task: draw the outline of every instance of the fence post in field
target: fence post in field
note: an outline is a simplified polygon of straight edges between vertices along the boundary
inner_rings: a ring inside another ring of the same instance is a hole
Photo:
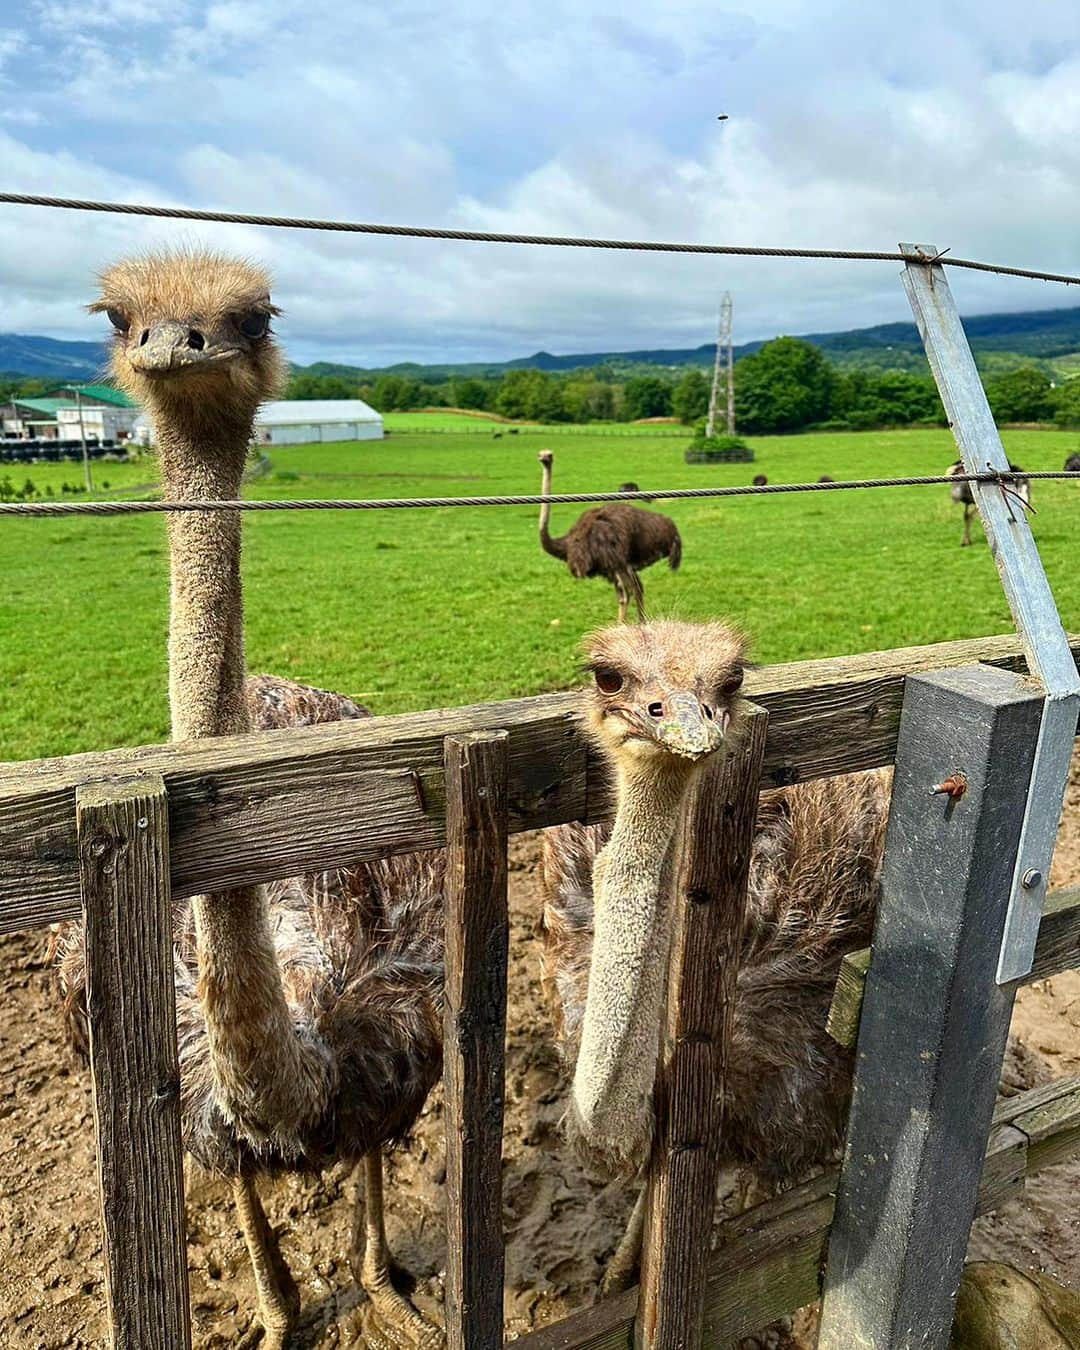
[[[159,774],[134,779],[85,785],[76,791],[76,816],[86,951],[86,993],[111,1346],[119,1350],[187,1350],[191,1346],[180,1118],[166,786]]]
[[[704,1295],[724,1116],[724,1074],[731,1031],[751,847],[753,841],[768,720],[764,709],[749,707],[743,740],[726,760],[704,770],[692,794],[685,825],[663,1040],[655,1094],[655,1135],[649,1172],[636,1338],[641,1350],[694,1350],[701,1342]]]
[[[445,740],[445,774],[447,801],[447,851],[444,1042],[447,1197],[447,1240],[446,1315],[448,1350],[496,1350],[502,1344],[504,1257],[501,1173],[508,944],[507,875],[508,737],[505,730],[450,736]]]
[[[995,982],[1044,700],[1029,678],[982,666],[907,677],[878,913],[858,1039],[854,1089],[828,1258],[819,1350],[944,1350],[950,1339],[954,1304],[974,1212],[1016,987]],[[953,794],[933,790],[953,778]]]

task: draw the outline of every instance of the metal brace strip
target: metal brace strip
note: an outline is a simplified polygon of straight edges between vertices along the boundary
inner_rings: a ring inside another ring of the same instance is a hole
[[[1027,975],[1031,968],[1080,709],[1080,679],[1025,511],[998,484],[974,482],[970,485],[1032,675],[1039,677],[1045,689],[1045,701],[996,978],[1001,985]],[[903,281],[960,454],[968,473],[1008,472],[1009,466],[944,270],[934,261],[941,254],[930,245],[900,244],[907,262]]]

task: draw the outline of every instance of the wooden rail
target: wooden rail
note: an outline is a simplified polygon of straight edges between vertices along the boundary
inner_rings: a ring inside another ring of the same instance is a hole
[[[817,1300],[840,1171],[835,1168],[773,1200],[726,1221],[719,1227],[717,1248],[710,1260],[705,1295],[703,1346],[723,1350],[754,1331]],[[1021,1194],[1027,1177],[1075,1152],[1080,1139],[1080,1075],[1004,1100],[998,1105],[978,1193],[978,1214],[986,1213]],[[640,1292],[636,1288],[513,1342],[517,1350],[634,1350],[634,1325]]]
[[[561,694],[465,708],[0,766],[0,932],[39,926],[78,915],[80,900],[74,817],[74,793],[81,783],[157,772],[168,790],[174,898],[283,877],[355,859],[441,846],[447,837],[443,745],[445,736],[503,728],[509,736],[508,824],[511,833],[574,820],[600,820],[610,812],[605,772],[578,732],[577,695]],[[745,693],[770,714],[762,786],[775,786],[888,764],[894,757],[905,677],[911,673],[981,662],[1023,670],[1021,648],[1015,637],[996,637],[762,668],[749,674]],[[1080,656],[1080,638],[1072,640],[1074,656]]]
[[[1080,966],[1080,886],[1060,889],[1048,895],[1039,930],[1032,970],[1020,981],[1023,986]],[[855,1047],[861,1016],[866,979],[872,952],[867,948],[849,954],[844,958],[831,1003],[827,1027],[833,1039],[847,1048]]]

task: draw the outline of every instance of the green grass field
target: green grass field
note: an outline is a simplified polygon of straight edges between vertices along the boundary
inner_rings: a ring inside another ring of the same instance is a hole
[[[615,618],[614,594],[604,581],[575,581],[538,547],[533,507],[274,515],[247,518],[245,555],[249,665],[351,693],[383,713],[537,693],[573,684],[581,633]],[[980,531],[976,548],[959,549],[960,511],[941,487],[657,504],[675,518],[684,537],[684,565],[676,575],[661,564],[645,574],[647,601],[653,614],[694,619],[726,615],[749,630],[758,660],[777,661],[1009,631],[1010,617]],[[0,520],[0,759],[19,759],[166,739],[167,560],[162,517],[120,519]],[[757,464],[691,468],[682,462],[682,443],[647,433],[619,438],[574,431],[553,437],[556,491],[610,490],[629,477],[648,488],[746,483],[759,470],[773,482],[941,472],[955,456],[945,430],[756,438]],[[384,442],[275,449],[272,472],[247,489],[258,497],[375,497],[534,492],[539,487],[538,435],[495,439],[484,429],[391,437]],[[1067,626],[1080,628],[1080,577],[1075,563],[1080,494],[1073,483],[1036,483],[1034,528]],[[1029,469],[1058,469],[1077,444],[1076,433],[1014,432],[1004,438],[1011,457]],[[114,487],[145,483],[151,462],[101,468]],[[32,467],[34,480],[76,481],[80,466]],[[566,530],[579,508],[555,508],[554,532]]]

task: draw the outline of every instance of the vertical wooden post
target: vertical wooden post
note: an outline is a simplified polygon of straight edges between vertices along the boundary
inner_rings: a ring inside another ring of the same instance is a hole
[[[655,1096],[656,1130],[649,1174],[637,1340],[646,1350],[694,1350],[701,1342],[704,1290],[723,1124],[725,1068],[729,1046],[751,850],[754,834],[768,717],[763,709],[751,708],[742,743],[721,764],[705,770],[694,791],[686,818],[662,1051]]]
[[[76,793],[78,846],[86,939],[86,990],[111,1344],[118,1350],[187,1350],[191,1345],[186,1250],[166,790],[159,774],[125,782],[86,785]]]
[[[998,985],[995,978],[1043,705],[1030,679],[986,667],[968,667],[907,678],[879,906],[858,1042],[854,1091],[830,1246],[819,1345],[822,1350],[943,1350],[949,1343],[954,1304],[970,1230],[1016,987]],[[952,775],[963,775],[967,789],[957,797],[931,791]]]
[[[504,730],[447,737],[445,744],[445,774],[447,801],[447,853],[444,1043],[448,1247],[446,1309],[448,1350],[494,1350],[502,1344],[504,1257],[501,1175],[508,942],[507,861],[508,736]]]

